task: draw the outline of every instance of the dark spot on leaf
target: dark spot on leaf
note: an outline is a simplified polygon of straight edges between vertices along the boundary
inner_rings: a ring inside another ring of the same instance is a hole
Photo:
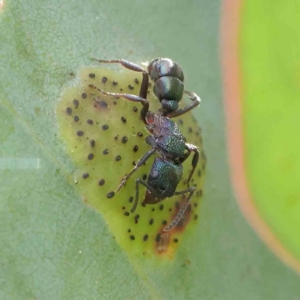
[[[114,80],[112,83],[114,87],[115,86],[119,83],[118,82]]]
[[[163,225],[167,225],[167,221],[165,219],[162,223]]]
[[[143,137],[143,133],[142,132],[138,132],[138,136],[141,137]]]
[[[133,197],[131,196],[129,199],[130,204],[133,200]]]
[[[154,219],[152,217],[149,221],[149,225],[152,225],[154,223]]]
[[[159,242],[161,239],[161,235],[159,234],[158,233],[155,239],[156,242]]]
[[[77,109],[79,105],[79,101],[76,99],[74,99],[73,102],[75,108]]]
[[[148,239],[148,234],[145,234],[143,238],[144,241],[147,241]]]
[[[83,179],[85,179],[89,177],[89,173],[84,173],[82,176]]]
[[[121,160],[121,156],[119,154],[117,157],[116,155],[115,161],[120,161]]]
[[[88,156],[88,159],[91,160],[94,158],[94,154],[92,153],[91,152]]]
[[[85,93],[86,92],[82,93],[81,97],[82,95],[82,98],[86,99],[84,98],[87,98],[87,94]]]
[[[113,198],[115,194],[112,190],[111,193],[110,191],[107,195],[107,198]]]
[[[121,119],[123,123],[126,123],[126,119],[123,115],[121,118]]]
[[[164,205],[162,203],[159,207],[160,210],[162,211],[164,209]]]
[[[134,152],[137,152],[138,150],[138,146],[136,144],[133,149]]]
[[[142,178],[144,180],[148,179],[147,178],[147,174],[144,174]]]
[[[110,152],[108,151],[110,150],[106,149],[104,151],[103,149],[103,154],[106,155]]]
[[[94,73],[90,73],[89,76],[91,78],[95,78],[95,74]]]
[[[131,85],[128,85],[128,87],[131,91],[132,90],[135,88]]]
[[[78,116],[74,116],[74,121],[77,122],[79,121],[79,117]]]
[[[67,107],[66,112],[69,116],[70,115],[72,114],[72,109],[69,107]]]
[[[139,111],[138,110],[138,109],[135,105],[133,108],[134,113],[135,112]]]
[[[88,118],[87,122],[89,125],[93,125],[93,120],[89,119]]]
[[[135,222],[135,224],[137,224],[140,216],[138,215],[137,214],[134,218]]]
[[[125,136],[123,137],[122,138],[122,143],[125,144],[128,140],[129,139]]]
[[[77,135],[79,136],[83,136],[84,134],[84,132],[82,131],[77,131]]]
[[[104,130],[106,130],[110,127],[106,124],[102,126],[103,131]]]
[[[198,197],[202,196],[202,190],[198,190],[197,192],[196,190],[196,196]]]
[[[139,81],[136,77],[134,81],[136,84],[139,84]]]
[[[104,179],[100,179],[98,183],[100,185],[98,186],[103,186],[105,184],[105,180]]]
[[[91,147],[95,147],[95,140],[91,139],[93,140],[90,140],[90,145]]]
[[[98,102],[101,108],[107,108],[108,106],[107,102],[106,102],[102,100],[103,101],[100,101]]]
[[[102,79],[102,83],[106,83],[107,81],[107,77],[104,76]]]
[[[125,216],[129,216],[131,214],[129,212],[125,212],[124,214]]]
[[[176,238],[175,237],[173,241],[175,242],[173,243],[178,243],[178,239]]]
[[[130,239],[133,240],[135,240],[135,236],[134,235],[130,235]]]

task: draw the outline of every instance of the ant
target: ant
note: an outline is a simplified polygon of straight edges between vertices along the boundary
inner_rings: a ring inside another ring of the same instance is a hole
[[[137,206],[139,198],[139,185],[144,185],[147,189],[143,204],[154,204],[174,195],[181,195],[189,193],[188,196],[175,217],[163,230],[165,232],[170,230],[178,224],[189,204],[191,198],[195,191],[196,187],[189,184],[198,162],[199,158],[199,152],[196,146],[185,142],[185,139],[177,125],[171,118],[179,116],[191,110],[200,104],[200,98],[197,94],[190,92],[184,90],[184,76],[181,67],[175,62],[167,58],[158,58],[151,61],[148,65],[146,70],[139,66],[129,61],[123,59],[107,60],[95,60],[100,63],[105,63],[120,64],[124,67],[133,71],[142,73],[143,78],[139,94],[139,96],[131,94],[106,92],[91,84],[89,86],[106,95],[122,98],[134,102],[140,102],[143,106],[140,112],[140,116],[146,128],[151,135],[145,138],[146,142],[153,148],[145,153],[130,172],[125,175],[117,189],[117,193],[124,186],[126,182],[136,170],[140,167],[156,152],[160,153],[160,157],[155,158],[148,178],[147,182],[140,179],[136,179],[136,196],[131,212],[133,213]],[[175,191],[182,177],[183,168],[182,163],[190,156],[191,152],[194,152],[192,163],[192,169],[187,180],[187,189],[180,191]],[[149,76],[154,81],[153,92],[161,103],[161,107],[156,114],[149,110],[149,102],[147,99],[147,93],[149,85]],[[178,109],[178,104],[181,100],[185,92],[193,102],[182,109]]]

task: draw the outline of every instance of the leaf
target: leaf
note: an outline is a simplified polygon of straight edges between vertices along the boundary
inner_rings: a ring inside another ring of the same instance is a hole
[[[59,6],[49,1],[6,1],[0,13],[0,53],[1,61],[0,84],[0,138],[1,142],[0,231],[1,248],[0,295],[2,299],[171,299],[275,299],[292,298],[299,294],[298,277],[278,260],[255,235],[239,212],[229,183],[225,152],[224,124],[221,99],[217,44],[219,16],[219,2],[188,2],[154,1],[94,2],[61,1]],[[79,69],[91,65],[89,57],[108,58],[123,57],[138,63],[158,56],[169,57],[179,62],[186,74],[186,89],[196,91],[202,98],[201,107],[193,112],[202,129],[205,152],[208,158],[208,166],[203,202],[195,230],[187,231],[172,263],[161,260],[154,263],[141,256],[133,260],[116,241],[101,214],[84,203],[73,185],[72,173],[75,167],[60,136],[56,115],[56,107],[66,87],[72,83]]]
[[[299,70],[297,55],[300,49],[300,43],[299,35],[295,35],[292,29],[299,27],[298,12],[298,4],[294,3],[287,4],[280,0],[272,9],[271,14],[267,17],[264,13],[264,7],[258,3],[253,3],[248,8],[249,13],[245,16],[245,22],[243,23],[244,33],[242,41],[244,59],[242,64],[245,83],[244,109],[247,115],[245,122],[245,131],[247,160],[249,182],[252,188],[255,204],[259,213],[279,241],[298,261],[297,270],[300,271],[300,239],[298,234],[300,209],[297,204],[300,195],[298,183],[300,166],[299,153],[300,146],[298,138],[299,119],[298,114],[300,109],[298,76]],[[257,16],[255,20],[249,17],[253,10]],[[257,30],[261,23],[265,23],[263,30]],[[253,31],[258,31],[254,36]]]

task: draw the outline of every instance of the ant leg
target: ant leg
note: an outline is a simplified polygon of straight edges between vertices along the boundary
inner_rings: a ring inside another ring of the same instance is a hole
[[[124,67],[130,70],[138,72],[147,72],[147,71],[138,65],[131,62],[123,59],[105,60],[92,58],[92,60],[94,60],[100,63],[116,63],[120,64]]]
[[[136,172],[138,168],[144,164],[151,156],[152,155],[156,152],[156,148],[152,148],[152,149],[143,155],[142,157],[134,167],[129,173],[130,174],[125,175],[121,181],[117,189],[117,192],[124,186],[126,182],[134,172]]]
[[[189,188],[189,184],[196,167],[198,163],[200,154],[199,153],[198,147],[192,144],[186,143],[185,146],[188,152],[183,155],[179,160],[181,164],[190,156],[191,152],[195,152],[194,153],[192,161],[192,170],[187,180],[187,185]]]
[[[136,194],[135,201],[131,210],[131,213],[135,213],[133,212],[135,211],[138,204],[139,194],[139,186],[137,185],[141,184],[144,185],[147,189],[151,191],[152,194],[155,194],[155,190],[148,184],[142,180],[138,178],[136,181]]]
[[[187,185],[189,188],[189,184],[196,167],[198,163],[200,154],[199,153],[198,147],[192,144],[186,143],[185,146],[185,150],[186,148],[188,152],[185,153],[179,160],[180,164],[181,164],[190,156],[191,152],[195,152],[194,153],[192,161],[192,170],[187,180]]]
[[[93,84],[89,84],[89,87],[95,89],[103,94],[114,97],[120,97],[130,101],[137,102],[143,103],[141,104],[144,105],[148,102],[148,100],[139,96],[133,94],[119,93],[113,93],[104,91],[98,88],[94,85]]]
[[[186,113],[187,112],[191,110],[199,105],[201,101],[200,97],[195,93],[187,91],[185,91],[183,92],[189,96],[189,97],[193,102],[189,105],[176,111],[172,112],[168,114],[167,115],[168,118],[171,118],[179,116]]]
[[[179,192],[175,192],[174,195],[179,195],[184,194],[189,192],[190,193],[188,197],[186,199],[175,217],[168,226],[167,226],[162,230],[165,232],[169,231],[175,227],[179,222],[184,214],[189,204],[190,200],[196,189],[196,187],[194,186]]]
[[[144,72],[143,73],[143,78],[140,90],[139,97],[146,99],[147,99],[148,85],[149,87],[149,74]],[[147,102],[142,103],[143,106],[140,112],[140,115],[144,123],[144,124],[148,124],[146,118],[146,116],[148,112],[149,108],[149,104],[148,100],[145,101]]]
[[[145,99],[147,98],[147,94],[149,83],[149,75],[148,71],[144,69],[138,65],[131,62],[127,60],[123,59],[99,59],[93,58],[93,60],[95,60],[101,63],[116,64],[121,64],[123,67],[132,71],[139,72],[143,73],[143,80],[141,86],[140,93],[140,97]]]
[[[149,73],[143,68],[138,65],[131,62],[123,59],[107,60],[101,60],[93,58],[93,60],[94,60],[100,63],[116,63],[120,64],[124,67],[130,70],[137,72],[142,72],[143,74],[143,78],[140,90],[140,92],[139,96],[142,98],[146,99],[147,95],[148,88],[149,82]]]
[[[188,188],[189,186],[190,181],[198,163],[200,154],[199,153],[198,147],[192,144],[186,143],[185,146],[189,153],[195,152],[194,153],[192,161],[192,171],[191,171],[189,176],[187,180],[187,184]],[[190,155],[191,154],[188,154],[186,158],[185,159]]]
[[[149,76],[148,72],[139,66],[128,61],[123,59],[117,59],[115,60],[97,60],[98,62],[109,63],[118,63],[122,64],[125,68],[135,71],[144,73],[143,74],[143,78],[140,90],[139,96],[131,94],[116,93],[112,93],[106,92],[98,88],[92,84],[89,85],[89,87],[97,90],[101,93],[110,96],[119,97],[124,98],[130,101],[136,102],[140,102],[143,106],[140,113],[142,119],[144,123],[144,124],[148,124],[146,118],[147,113],[149,109],[149,103],[147,99],[147,95],[149,84]]]

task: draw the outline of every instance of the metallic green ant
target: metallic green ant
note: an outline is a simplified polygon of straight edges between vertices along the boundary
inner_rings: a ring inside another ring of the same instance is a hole
[[[134,204],[131,210],[132,214],[135,210],[139,200],[139,185],[144,185],[147,189],[143,204],[154,204],[174,195],[181,195],[189,193],[183,204],[174,219],[162,230],[165,232],[170,230],[178,224],[187,208],[190,200],[196,189],[195,185],[190,187],[190,181],[197,165],[199,158],[199,152],[196,146],[185,142],[185,140],[176,123],[170,119],[181,115],[191,110],[200,104],[200,97],[195,93],[184,91],[184,76],[181,67],[175,62],[167,58],[158,58],[151,61],[148,65],[146,70],[139,66],[133,63],[122,59],[110,60],[95,60],[101,63],[115,63],[120,64],[124,67],[133,71],[142,73],[143,78],[139,94],[139,96],[131,94],[106,92],[93,85],[91,87],[106,95],[123,98],[133,102],[140,102],[143,106],[140,112],[141,119],[144,122],[146,129],[152,134],[146,138],[146,142],[153,148],[145,153],[132,170],[126,175],[125,175],[117,189],[118,192],[134,172],[141,166],[157,151],[160,156],[154,160],[150,173],[146,182],[139,178],[136,181],[136,195]],[[187,189],[180,191],[175,191],[182,177],[183,168],[182,163],[190,156],[191,152],[194,152],[192,163],[192,170],[189,175],[187,182]],[[149,85],[149,75],[154,82],[153,92],[161,103],[161,107],[157,113],[149,111],[149,102],[147,99],[147,93]],[[185,92],[193,102],[184,108],[178,109],[178,104],[181,100]]]

